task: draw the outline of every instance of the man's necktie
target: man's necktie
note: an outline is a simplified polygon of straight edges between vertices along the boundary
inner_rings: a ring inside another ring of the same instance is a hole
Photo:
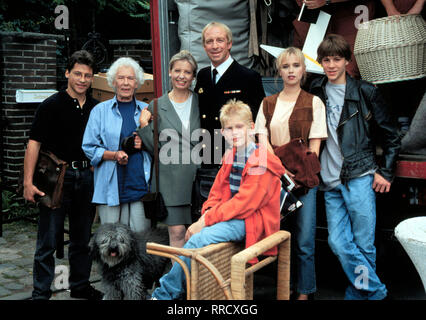
[[[212,72],[213,72],[213,80],[212,81],[214,86],[216,83],[216,76],[218,73],[217,69],[215,67]]]

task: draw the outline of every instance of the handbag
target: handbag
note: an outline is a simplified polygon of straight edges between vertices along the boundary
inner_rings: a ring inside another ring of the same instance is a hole
[[[135,136],[133,133],[131,136],[125,137],[122,141],[121,145],[121,149],[129,155],[135,154],[136,153],[140,151],[134,147],[135,143]]]
[[[196,174],[195,179],[193,185],[191,199],[191,216],[193,222],[197,221],[200,217],[203,203],[207,200],[210,190],[213,184],[217,174],[219,170],[218,168],[198,168]]]
[[[154,224],[158,221],[164,220],[168,215],[167,207],[165,205],[164,200],[161,193],[158,191],[159,187],[159,168],[158,131],[158,102],[156,98],[154,101],[154,112],[153,116],[154,126],[154,163],[155,171],[156,187],[156,191],[145,194],[141,199],[144,205],[145,215],[146,218],[151,220]]]
[[[290,141],[290,142],[274,149],[274,153],[278,156],[286,169],[295,175],[294,179],[296,183],[308,189],[318,186],[320,181],[318,175],[321,169],[321,166],[318,158],[315,153],[311,152],[306,145],[303,139],[297,138]]]
[[[34,171],[33,178],[33,184],[41,191],[45,193],[45,196],[41,197],[35,197],[35,200],[39,203],[49,208],[53,209],[60,208],[63,195],[63,188],[65,173],[68,166],[68,163],[55,156],[52,152],[48,151],[40,150]],[[18,183],[17,193],[23,196],[23,190],[24,168],[22,168],[19,176]]]

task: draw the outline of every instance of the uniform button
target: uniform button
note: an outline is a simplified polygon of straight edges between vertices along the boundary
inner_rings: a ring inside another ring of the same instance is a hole
[[[203,143],[202,148],[206,148],[206,145],[204,144]]]
[[[218,117],[215,117],[215,120],[218,120]]]
[[[215,131],[216,136],[218,133],[218,131]]]
[[[203,135],[206,131],[205,129],[202,129],[202,130]]]
[[[206,118],[206,115],[204,114],[203,113],[202,118]]]
[[[217,150],[220,148],[216,147],[214,148]]]

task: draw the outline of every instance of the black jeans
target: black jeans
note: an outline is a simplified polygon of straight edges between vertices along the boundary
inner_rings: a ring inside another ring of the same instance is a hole
[[[57,248],[57,241],[58,235],[62,236],[64,221],[67,214],[69,218],[69,232],[70,242],[68,250],[69,266],[70,264],[69,281],[70,289],[78,289],[83,288],[89,284],[89,280],[92,262],[89,256],[89,250],[88,243],[90,239],[91,231],[91,227],[94,219],[95,207],[91,202],[93,191],[93,173],[88,169],[75,170],[73,169],[67,169],[64,181],[64,186],[63,199],[61,208],[53,210],[43,206],[40,207],[40,213],[36,249],[34,260],[33,273],[33,283],[34,289],[32,295],[34,299],[49,299],[52,293],[51,286],[55,276],[55,262],[54,253]]]

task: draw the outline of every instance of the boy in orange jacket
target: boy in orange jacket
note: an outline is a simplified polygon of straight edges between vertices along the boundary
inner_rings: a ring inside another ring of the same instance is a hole
[[[203,205],[201,218],[187,229],[184,248],[200,248],[210,244],[231,241],[241,241],[245,238],[246,248],[279,230],[280,226],[280,192],[281,186],[280,177],[286,172],[280,160],[264,148],[255,144],[251,133],[254,127],[252,116],[249,106],[240,101],[233,99],[223,106],[220,111],[220,119],[222,127],[222,132],[227,142],[233,147],[224,154],[222,161],[222,166],[217,175],[207,200]],[[151,300],[163,300],[176,299],[183,293],[185,276],[181,267],[178,263],[174,263],[172,269],[160,279],[160,286],[153,292]],[[277,248],[265,252],[266,255],[277,255]],[[190,258],[181,257],[189,267],[190,265]]]

